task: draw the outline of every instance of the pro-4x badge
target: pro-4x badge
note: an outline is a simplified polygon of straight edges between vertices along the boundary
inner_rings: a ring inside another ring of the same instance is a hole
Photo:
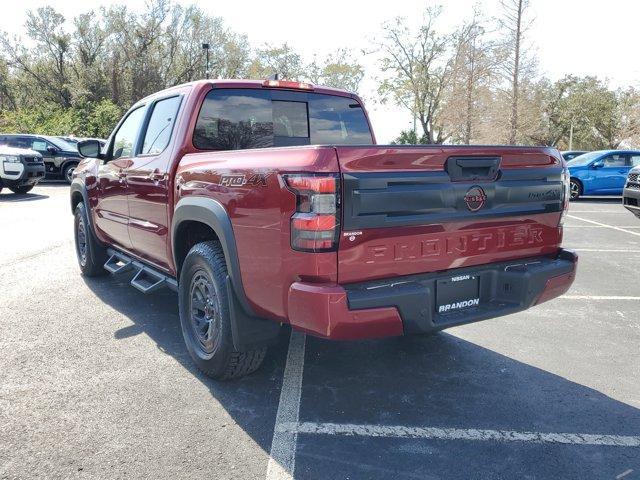
[[[221,175],[219,185],[223,186],[232,187],[240,187],[245,185],[254,186],[263,186],[263,187],[267,185],[267,178],[269,174],[258,173],[247,176],[243,174],[231,174]]]
[[[483,208],[486,202],[487,197],[483,189],[479,186],[472,186],[467,192],[464,197],[465,204],[470,211],[475,212]]]

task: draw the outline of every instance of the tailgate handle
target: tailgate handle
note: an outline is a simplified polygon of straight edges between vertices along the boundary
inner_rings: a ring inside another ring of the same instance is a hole
[[[451,180],[452,181],[496,180],[498,174],[501,161],[501,157],[470,157],[449,157],[446,163],[446,170]]]

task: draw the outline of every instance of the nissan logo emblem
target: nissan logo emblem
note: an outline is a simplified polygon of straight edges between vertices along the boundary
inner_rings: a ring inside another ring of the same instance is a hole
[[[483,189],[479,186],[472,186],[466,193],[464,197],[465,203],[469,211],[475,212],[479,210],[484,207],[487,197]]]

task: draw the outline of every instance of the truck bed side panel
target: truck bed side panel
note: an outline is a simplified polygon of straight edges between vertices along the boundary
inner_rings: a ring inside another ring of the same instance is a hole
[[[290,221],[296,207],[295,195],[285,187],[280,174],[314,171],[336,173],[338,169],[336,156],[334,148],[297,147],[188,154],[182,159],[177,173],[178,199],[192,195],[203,196],[215,199],[223,205],[230,217],[234,232],[244,290],[251,306],[257,314],[281,321],[286,321],[287,297],[290,284],[301,279],[329,283],[337,281],[337,252],[314,254],[292,251],[290,241]]]

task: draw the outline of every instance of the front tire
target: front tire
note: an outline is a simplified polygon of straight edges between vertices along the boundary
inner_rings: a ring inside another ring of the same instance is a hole
[[[9,187],[9,188],[13,193],[18,194],[25,194],[29,192],[33,189],[35,185],[30,185],[26,186],[14,187]]]
[[[199,369],[208,376],[220,380],[239,378],[258,370],[266,354],[266,346],[244,352],[235,350],[233,343],[229,302],[226,286],[227,268],[223,251],[219,242],[210,241],[197,244],[187,254],[180,274],[179,293],[179,309],[182,332],[189,354]]]
[[[576,200],[581,196],[583,192],[583,188],[581,182],[575,179],[570,179],[570,200],[572,201]]]
[[[88,277],[94,277],[106,274],[103,266],[106,261],[107,257],[106,249],[98,243],[91,231],[85,206],[81,201],[76,207],[74,215],[74,236],[77,259],[82,275]]]
[[[71,184],[73,179],[73,173],[75,170],[77,166],[77,164],[73,163],[74,164],[69,164],[65,166],[63,172],[63,176],[67,183]]]

